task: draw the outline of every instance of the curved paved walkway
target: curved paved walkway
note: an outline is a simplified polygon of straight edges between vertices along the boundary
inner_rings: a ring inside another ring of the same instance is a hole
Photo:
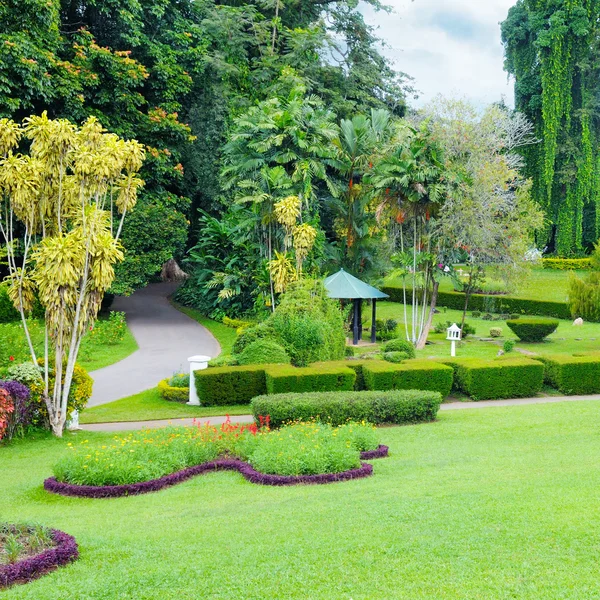
[[[140,348],[128,357],[112,365],[89,373],[94,380],[93,394],[87,406],[95,406],[123,398],[149,389],[157,385],[160,380],[167,378],[177,372],[188,372],[188,357],[199,354],[215,357],[220,353],[220,347],[217,341],[208,330],[189,317],[174,308],[168,301],[168,296],[174,292],[178,284],[161,283],[149,285],[144,289],[136,291],[131,297],[116,297],[112,309],[126,312],[128,325]]]
[[[473,409],[540,404],[581,401],[600,401],[600,395],[592,395],[588,396],[561,396],[553,397],[549,396],[519,399],[471,402],[451,402],[442,404],[440,410],[445,411],[452,410]],[[177,426],[190,426],[194,423],[206,423],[217,426],[225,422],[227,417],[222,416],[214,417],[182,418],[181,419],[127,422],[103,423],[82,425],[81,429],[92,431],[115,431],[136,430],[144,428],[152,428],[165,427],[170,425]],[[229,416],[232,423],[249,423],[253,421],[253,415]]]

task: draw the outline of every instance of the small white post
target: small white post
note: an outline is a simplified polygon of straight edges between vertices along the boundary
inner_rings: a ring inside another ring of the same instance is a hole
[[[67,424],[67,429],[70,430],[78,430],[80,429],[79,420],[79,413],[77,410],[73,410],[71,414],[70,418]]]
[[[195,381],[194,372],[198,370],[202,370],[208,368],[208,362],[211,358],[209,356],[201,355],[197,355],[187,358],[190,365],[190,374],[189,397],[188,405],[200,406],[200,401],[197,394]]]
[[[451,341],[451,357],[456,357],[456,341],[460,341],[461,339],[462,330],[456,325],[458,324],[454,324],[447,329],[447,340]]]

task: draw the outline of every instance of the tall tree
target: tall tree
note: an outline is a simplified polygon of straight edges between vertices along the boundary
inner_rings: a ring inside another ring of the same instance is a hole
[[[579,253],[600,236],[600,177],[598,144],[600,133],[598,117],[597,98],[600,91],[600,33],[598,29],[600,2],[596,0],[518,0],[501,27],[506,56],[505,69],[515,77],[516,108],[533,121],[542,144],[530,147],[523,152],[527,162],[527,175],[533,179],[533,196],[547,214],[549,224],[539,236],[539,241],[563,256]]]

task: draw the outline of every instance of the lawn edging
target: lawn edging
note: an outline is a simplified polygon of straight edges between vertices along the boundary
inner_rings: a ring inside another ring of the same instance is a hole
[[[77,559],[79,555],[77,543],[74,537],[59,530],[52,529],[50,533],[56,546],[46,550],[37,555],[9,565],[0,565],[0,590],[16,584],[28,583],[59,567]]]
[[[293,476],[266,474],[258,472],[247,462],[237,459],[220,459],[184,469],[157,479],[133,484],[102,486],[76,485],[57,481],[54,477],[49,478],[44,481],[44,489],[49,492],[65,496],[96,498],[110,498],[141,494],[153,492],[175,485],[200,474],[223,470],[234,470],[240,472],[249,482],[261,485],[282,486],[305,484],[325,484],[367,477],[373,474],[372,464],[362,463],[361,467],[337,473]],[[361,453],[361,459],[368,460],[387,456],[389,451],[387,446],[380,445],[376,450]]]

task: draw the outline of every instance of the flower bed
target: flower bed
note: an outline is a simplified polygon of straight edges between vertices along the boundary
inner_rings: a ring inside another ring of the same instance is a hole
[[[95,448],[83,442],[78,449],[71,446],[70,454],[55,465],[54,476],[44,482],[45,490],[59,494],[89,497],[112,497],[150,492],[178,483],[198,474],[219,469],[236,469],[252,482],[267,485],[289,485],[301,483],[326,483],[370,475],[372,471],[369,465],[362,464],[360,460],[387,456],[387,448],[379,445],[375,428],[367,423],[348,423],[340,427],[314,422],[291,424],[284,428],[272,431],[268,428],[267,419],[263,419],[263,426],[252,425],[244,426],[225,423],[218,429],[207,425],[135,432],[123,438],[115,437],[113,444]]]
[[[17,561],[11,564],[0,565],[0,589],[21,583],[26,583],[35,579],[60,566],[68,563],[78,558],[78,548],[75,539],[71,536],[61,531],[52,529],[47,531],[54,547],[48,548],[37,554]]]

